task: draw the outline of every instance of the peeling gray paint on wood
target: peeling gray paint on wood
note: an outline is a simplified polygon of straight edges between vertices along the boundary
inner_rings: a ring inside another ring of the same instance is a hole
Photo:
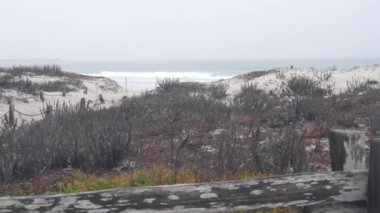
[[[376,138],[371,141],[370,160],[369,170],[368,181],[368,213],[375,213],[379,212],[380,206],[380,138]]]
[[[367,213],[367,206],[365,200],[360,202],[346,203],[328,202],[321,205],[317,205],[319,204],[313,206],[307,207],[304,209],[303,213]]]
[[[368,172],[365,170],[348,172],[336,172],[325,174],[301,174],[289,176],[279,176],[270,178],[196,184],[186,184],[138,188],[116,189],[64,195],[19,197],[6,197],[0,198],[0,212],[5,211],[73,211],[116,212],[122,211],[133,212],[154,212],[158,211],[167,212],[217,212],[235,210],[246,210],[292,206],[306,206],[331,202],[366,202],[366,189]]]
[[[346,171],[366,169],[368,168],[368,154],[369,148],[366,142],[368,140],[366,135],[364,131],[353,130],[341,129],[331,129],[329,135],[330,152],[332,163],[332,171]]]

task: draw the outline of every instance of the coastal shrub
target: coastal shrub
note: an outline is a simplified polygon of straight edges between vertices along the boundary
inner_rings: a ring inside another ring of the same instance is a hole
[[[8,145],[1,148],[3,152],[15,157],[11,159],[0,156],[10,167],[3,166],[4,173],[8,180],[15,178],[27,178],[39,173],[68,166],[88,172],[111,169],[118,166],[120,162],[126,158],[132,158],[136,165],[133,169],[139,170],[153,167],[157,164],[165,165],[170,168],[172,175],[164,177],[162,181],[178,182],[181,178],[181,168],[186,165],[199,165],[199,170],[206,173],[215,171],[221,176],[227,173],[238,172],[245,168],[254,171],[258,168],[252,165],[251,157],[259,156],[263,149],[256,145],[263,139],[262,134],[273,120],[281,125],[287,125],[290,121],[290,111],[284,102],[250,84],[244,85],[241,91],[230,104],[195,90],[207,92],[207,88],[200,84],[192,84],[178,83],[174,89],[146,92],[139,96],[128,98],[123,98],[120,104],[109,108],[91,109],[85,103],[79,111],[79,106],[56,105],[50,116],[46,116],[43,120],[21,124],[10,134],[12,139],[0,141]],[[220,155],[202,152],[202,145],[207,145],[216,140],[214,146]],[[211,132],[220,128],[228,130],[224,138],[215,139]],[[271,163],[261,163],[262,168],[257,170],[266,172],[277,171],[284,171],[272,167],[264,168]],[[136,176],[137,184],[143,185],[147,181],[145,176]],[[282,161],[274,162],[271,155],[277,155],[273,151],[263,158],[270,159],[276,165]],[[256,141],[248,141],[249,130]],[[244,117],[250,118],[245,122],[240,122],[239,118]],[[7,132],[0,134],[6,139]]]
[[[203,95],[189,94],[188,91],[180,90],[175,90],[163,93],[159,93],[153,96],[147,96],[141,107],[137,108],[138,112],[141,108],[146,110],[143,116],[154,122],[159,129],[159,133],[169,141],[169,163],[174,173],[174,178],[176,178],[178,169],[181,165],[182,159],[182,153],[190,142],[194,135],[202,134],[204,132],[211,131],[229,120],[230,110],[225,104],[208,98]]]
[[[154,94],[150,93],[146,93],[138,97],[129,98],[124,100],[121,107],[130,115],[136,126],[140,126],[140,128],[149,129],[155,124],[159,124],[161,133],[168,131],[169,127],[175,123],[176,123],[176,127],[182,130],[189,129],[206,131],[209,129],[215,128],[228,120],[230,111],[229,107],[222,103],[207,98],[201,94],[190,94],[188,90],[183,90],[179,89],[168,92]]]
[[[156,84],[156,90],[159,91],[163,92],[167,92],[174,89],[178,88],[181,84],[179,78],[165,78],[163,79],[157,79]]]
[[[266,93],[266,92],[262,90],[257,88],[255,85],[251,84],[246,84],[242,86],[241,85],[240,93],[236,96],[234,98],[234,106],[240,111],[249,113],[253,113],[255,114],[262,111],[266,111],[267,103],[269,101],[269,97]]]
[[[241,87],[240,93],[234,97],[233,102],[234,113],[241,113],[250,114],[254,119],[251,121],[257,124],[267,123],[271,120],[279,121],[284,119],[284,116],[279,114],[286,113],[285,118],[290,116],[287,109],[287,105],[280,99],[258,88],[252,84],[246,84]]]
[[[181,93],[191,94],[192,93],[196,93],[200,94],[201,93],[205,93],[207,88],[207,86],[205,84],[197,82],[181,82],[179,86],[174,90]]]
[[[55,65],[51,65],[35,66],[28,66],[18,65],[20,66],[4,67],[0,67],[0,73],[5,73],[9,74],[13,76],[19,76],[32,73],[32,74],[37,75],[56,76],[61,76],[65,75],[60,66]]]
[[[224,84],[219,82],[220,83],[216,82],[218,83],[212,83],[208,86],[207,90],[211,98],[218,99],[216,100],[225,99],[223,98],[227,97],[227,85]]]
[[[0,77],[0,88],[5,89],[14,89],[27,93],[35,93],[37,89],[37,84],[34,83],[27,79],[25,80],[23,79],[19,80],[15,80],[15,79],[12,75],[8,74],[7,74]]]
[[[297,132],[295,126],[287,126],[280,129],[273,129],[271,133],[265,136],[266,140],[260,147],[260,159],[262,159],[263,168],[265,168],[264,172],[268,172],[277,174],[281,174],[297,172],[306,171],[308,165],[306,160],[304,138],[303,132]]]
[[[306,76],[295,76],[289,79],[287,92],[289,97],[291,97],[291,105],[294,112],[295,119],[300,120],[322,122],[326,120],[330,114],[330,105],[328,101],[332,94],[332,85],[328,84],[328,82],[331,77],[331,73],[327,72],[313,72],[314,77],[318,79],[316,80],[312,79]]]
[[[241,165],[245,164],[252,170],[260,172],[267,172],[272,170],[267,170],[263,157],[268,158],[268,156],[263,156],[262,146],[260,142],[265,138],[262,131],[276,124],[280,126],[286,125],[290,117],[289,111],[287,105],[281,102],[281,100],[276,98],[262,90],[257,88],[254,84],[246,84],[241,87],[240,93],[234,97],[234,113],[239,117],[238,121],[246,120],[245,125],[248,131],[246,134],[247,136],[242,139],[248,146],[249,154],[247,162],[238,162],[239,166],[234,165],[234,167],[238,167]],[[242,134],[236,129],[230,129],[230,137],[237,134]],[[227,149],[232,144],[237,144],[236,139],[229,142],[224,145]],[[225,158],[226,154],[223,154],[223,158]],[[249,118],[247,119],[241,119],[243,118]],[[274,153],[270,153],[270,155]]]
[[[245,162],[251,170],[267,173],[285,174],[289,172],[290,168],[295,171],[303,171],[306,167],[307,163],[305,160],[305,151],[303,147],[302,138],[296,130],[300,120],[296,119],[295,112],[296,112],[294,102],[268,94],[264,91],[251,84],[242,85],[241,91],[234,99],[234,113],[245,113],[241,115],[251,116],[245,127],[248,127],[248,131],[247,136],[242,139],[249,146],[250,154],[248,162]],[[310,116],[310,119],[316,119],[320,112],[318,106],[311,109],[307,107],[311,104],[315,104],[316,99],[302,99],[301,104],[297,102],[303,114],[309,113],[304,116]],[[228,135],[237,135],[239,131],[235,130]],[[231,142],[228,144],[236,144],[236,142]],[[306,102],[306,100],[311,100],[311,102]]]
[[[4,88],[6,89],[11,87],[12,86],[12,82],[13,78],[10,74],[3,74],[5,75],[1,75],[0,78],[0,88]]]
[[[301,116],[304,120],[308,121],[321,122],[326,121],[331,114],[332,110],[331,109],[329,100],[324,98],[318,97],[314,97],[316,98],[305,98],[298,100],[295,107],[299,116]]]
[[[69,79],[53,81],[49,81],[40,83],[36,83],[31,81],[28,79],[18,79],[10,74],[6,74],[1,76],[0,77],[0,88],[5,89],[15,89],[19,91],[24,93],[36,95],[39,91],[53,92],[62,91],[66,92],[75,91],[78,89],[83,88],[83,82],[79,80],[75,79]]]
[[[312,72],[313,76],[321,83],[325,83],[330,81],[333,74],[332,70],[318,71],[313,69]]]
[[[361,79],[351,79],[353,80],[346,81],[347,87],[347,89],[346,93],[353,94],[357,94],[365,92],[371,88],[371,84],[366,83],[369,81],[365,81]]]
[[[340,115],[337,119],[336,123],[340,126],[341,126],[345,128],[358,128],[359,126],[358,122],[357,121],[353,115]]]
[[[237,170],[239,166],[237,162],[236,164],[237,150],[235,149],[236,143],[236,138],[233,137],[229,132],[225,131],[223,133],[217,136],[216,152],[217,152],[216,166],[216,170],[219,176],[221,176],[229,171],[233,170]],[[227,130],[229,131],[233,131],[232,128],[231,130]]]
[[[75,91],[78,89],[80,89],[84,88],[83,83],[82,81],[75,79],[66,79],[68,80],[50,81],[44,82],[40,84],[36,84],[36,90],[39,90],[49,92],[65,91],[66,92]]]
[[[27,124],[22,124],[11,132],[7,126],[2,127],[0,152],[9,154],[0,156],[0,162],[4,162],[0,167],[1,175],[8,177],[2,179],[10,179],[13,177],[29,177],[36,173],[55,168],[63,168],[70,166],[89,172],[99,169],[110,169],[116,166],[119,161],[124,157],[128,151],[129,144],[131,139],[130,124],[119,110],[115,108],[107,110],[85,110],[71,109],[67,107],[56,107],[52,116],[45,117],[45,119]]]
[[[305,97],[323,97],[329,94],[331,94],[331,88],[329,89],[322,88],[321,83],[321,81],[317,81],[305,76],[295,76],[291,78],[290,78],[287,83],[288,87],[288,91],[292,94],[296,96]]]
[[[378,105],[373,107],[368,110],[367,115],[366,124],[368,125],[369,129],[374,135],[378,135],[380,132],[380,105],[379,107]]]
[[[1,141],[11,146],[2,146],[3,151],[15,157],[12,161],[4,159],[9,165],[15,165],[10,169],[11,177],[29,177],[34,174],[56,168],[63,168],[70,166],[90,172],[100,169],[110,169],[116,166],[122,158],[126,157],[131,143],[132,137],[137,139],[147,136],[154,126],[157,133],[171,142],[169,164],[173,165],[174,172],[180,167],[182,153],[191,139],[192,135],[210,131],[228,122],[231,111],[229,107],[223,103],[208,98],[202,95],[191,95],[186,92],[171,91],[171,92],[154,94],[148,93],[138,97],[126,98],[120,105],[105,109],[94,110],[90,109],[81,110],[77,107],[56,105],[51,116],[46,117],[42,120],[19,125],[12,135],[12,141]],[[145,162],[142,161],[138,164],[143,166]]]
[[[347,91],[341,95],[343,95],[349,97],[352,101],[356,101],[358,104],[363,105],[368,105],[378,103],[380,100],[380,90],[374,80],[367,79],[366,81],[361,80],[357,80],[347,81]]]
[[[16,150],[20,148],[15,142],[18,139],[14,137],[14,133],[16,130],[16,125],[12,125],[11,127],[7,121],[2,121],[2,125],[6,126],[5,127],[0,129],[0,177],[5,181],[11,180],[13,178],[14,172],[14,167],[15,167],[17,163],[18,157],[16,154]]]
[[[135,138],[151,136],[160,137],[167,142],[166,155],[167,163],[174,172],[174,180],[178,174],[178,170],[181,166],[183,162],[183,155],[188,151],[188,147],[191,146],[191,142],[204,133],[215,129],[219,126],[223,126],[230,118],[231,110],[225,103],[208,98],[204,95],[200,94],[194,94],[184,89],[177,89],[172,91],[153,93],[146,93],[139,97],[134,97],[129,99],[125,99],[122,105],[131,120],[133,124],[134,128],[138,129]],[[145,154],[140,152],[138,156],[138,165],[143,168],[151,166],[152,160],[146,160],[152,156],[140,156]],[[135,145],[141,150],[146,146],[149,147],[158,145],[144,143],[144,144]]]

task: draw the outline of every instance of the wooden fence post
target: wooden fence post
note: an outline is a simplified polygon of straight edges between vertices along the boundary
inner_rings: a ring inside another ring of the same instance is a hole
[[[86,103],[85,98],[81,98],[80,103],[80,111],[84,111],[86,107]]]
[[[51,116],[49,115],[52,115],[53,107],[52,105],[48,105],[46,106],[45,117]]]
[[[14,124],[15,122],[14,109],[14,105],[13,100],[11,97],[9,100],[9,125],[11,128]]]
[[[353,130],[341,129],[333,129],[329,131],[329,136],[330,151],[332,171],[346,171],[366,169],[368,165],[367,158],[367,153],[368,147],[366,144],[366,136],[364,131]]]
[[[375,213],[379,212],[380,208],[380,138],[376,138],[371,141],[370,146],[370,159],[369,166],[368,185],[367,194],[368,198],[368,202],[367,207],[368,213]]]
[[[44,94],[42,90],[40,93],[40,97],[41,101],[44,101]]]
[[[101,95],[100,93],[98,97],[101,104],[104,104],[105,102],[104,98],[103,98],[102,94]]]

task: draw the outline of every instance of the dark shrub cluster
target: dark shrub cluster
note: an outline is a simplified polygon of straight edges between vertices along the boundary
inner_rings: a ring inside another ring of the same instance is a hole
[[[177,78],[165,78],[163,79],[157,79],[156,86],[156,90],[160,91],[164,91],[167,92],[174,89],[179,88],[179,87],[181,84],[180,80]]]
[[[379,89],[376,81],[367,79],[369,80],[365,81],[361,80],[354,80],[347,82],[347,87],[348,87],[347,91],[342,95],[348,97],[346,98],[354,99],[361,105],[368,105],[378,103],[380,100],[380,89]]]
[[[8,180],[14,177],[29,177],[34,174],[50,169],[59,168],[70,166],[88,171],[92,171],[99,168],[109,169],[115,166],[125,155],[128,151],[129,144],[131,139],[131,126],[124,112],[119,108],[114,107],[107,110],[72,109],[65,107],[56,107],[54,114],[46,117],[40,121],[27,124],[21,124],[18,128],[14,127],[5,126],[1,128],[0,137],[0,174],[3,179]]]
[[[37,83],[33,82],[28,79],[24,80],[25,79],[19,79],[16,77],[10,74],[7,74],[0,76],[0,88],[3,89],[15,89],[22,92],[35,95],[40,91],[53,92],[59,91],[63,91],[67,92],[74,91],[80,88],[83,88],[83,82],[79,80],[75,79],[69,79],[53,81],[49,81],[41,83]]]
[[[2,129],[0,141],[0,161],[5,163],[0,165],[0,173],[4,179],[8,180],[14,177],[27,177],[45,170],[70,166],[90,172],[101,169],[109,169],[117,166],[120,161],[131,153],[135,155],[144,154],[141,147],[140,139],[153,135],[168,141],[170,145],[170,164],[175,173],[181,164],[182,151],[186,148],[190,141],[196,138],[200,134],[224,125],[230,119],[230,108],[225,104],[201,94],[191,94],[194,88],[189,89],[187,84],[179,85],[179,90],[169,90],[165,92],[147,93],[138,97],[126,98],[118,105],[107,109],[93,110],[83,107],[74,109],[64,106],[56,106],[52,114],[40,121],[22,124],[16,128],[12,128],[6,125]],[[152,161],[141,159],[139,166],[149,165]],[[156,144],[147,144],[147,146],[159,146]]]
[[[303,135],[302,133],[298,132],[295,126],[286,126],[268,134],[268,138],[267,142],[263,146],[260,152],[260,158],[265,162],[263,167],[266,168],[266,172],[272,172],[278,174],[290,173],[294,172],[298,173],[307,170],[307,163],[305,152],[305,145]]]
[[[16,90],[30,94],[36,94],[37,88],[37,84],[34,83],[29,80],[22,80],[24,79],[18,80],[16,81],[12,75],[6,74],[7,75],[0,76],[0,88],[3,89],[16,89]]]
[[[20,124],[17,128],[4,125],[0,133],[0,174],[3,179],[24,178],[46,170],[70,166],[90,172],[103,169],[109,169],[117,166],[120,161],[126,158],[135,159],[137,168],[149,168],[160,162],[171,168],[175,176],[182,165],[193,165],[201,173],[212,171],[222,175],[247,169],[260,172],[281,174],[289,172],[299,172],[307,170],[307,161],[305,155],[303,124],[304,120],[325,123],[336,126],[354,126],[355,111],[360,109],[362,92],[352,93],[354,104],[347,106],[343,101],[346,96],[332,96],[328,90],[321,89],[321,83],[302,77],[290,81],[288,95],[280,97],[262,90],[251,84],[242,85],[241,92],[231,100],[226,96],[226,87],[221,84],[182,83],[177,79],[165,79],[157,82],[157,90],[144,93],[139,97],[124,98],[121,103],[110,108],[94,110],[85,107],[85,102],[81,108],[60,107],[56,106],[52,114],[37,122]],[[376,120],[370,120],[374,129],[379,128]],[[6,80],[0,84],[10,83]],[[72,84],[81,85],[77,82]]]
[[[84,87],[83,82],[79,80],[75,79],[65,79],[67,80],[52,81],[48,81],[37,85],[38,90],[49,92],[64,91],[66,92],[75,91],[78,89],[83,89]]]
[[[295,95],[303,97],[323,97],[327,95],[331,94],[331,90],[323,88],[322,89],[321,82],[322,81],[317,81],[305,76],[295,76],[288,80],[288,87],[289,91]]]
[[[234,97],[234,105],[239,111],[247,113],[259,114],[266,111],[269,111],[268,108],[272,104],[270,96],[264,91],[260,89],[258,89],[255,85],[251,84],[246,84],[241,87],[241,91],[238,95]]]
[[[246,84],[241,87],[241,91],[238,95],[234,97],[234,113],[242,113],[251,115],[251,119],[248,124],[250,137],[244,139],[245,143],[249,145],[250,155],[247,162],[250,169],[261,172],[280,174],[299,171],[305,171],[307,168],[307,164],[303,142],[302,132],[298,132],[301,120],[295,118],[294,103],[290,102],[287,98],[281,98],[257,88],[254,84]]]
[[[322,87],[322,83],[327,82],[331,75],[328,73],[322,73],[320,74],[314,74],[318,80],[314,80],[308,77],[304,76],[295,76],[288,80],[288,84],[287,95],[292,98],[292,107],[294,110],[295,117],[298,119],[303,119],[307,121],[315,121],[319,122],[323,121],[328,117],[329,109],[329,102],[328,100],[332,94],[332,86],[328,84],[326,88]]]
[[[55,65],[34,66],[28,66],[18,65],[20,66],[6,67],[0,67],[0,73],[7,73],[12,75],[13,76],[19,76],[24,74],[31,73],[35,75],[57,76],[61,76],[65,75],[60,66]]]
[[[218,83],[213,83],[208,86],[207,90],[210,95],[210,97],[216,99],[221,100],[227,97],[227,85],[223,84],[224,83],[216,82]]]

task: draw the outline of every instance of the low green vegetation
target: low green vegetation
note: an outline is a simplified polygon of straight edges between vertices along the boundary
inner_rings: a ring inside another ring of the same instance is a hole
[[[79,170],[75,171],[73,180],[68,183],[59,183],[59,189],[58,193],[67,193],[91,191],[115,188],[138,187],[160,185],[169,185],[179,183],[193,183],[200,182],[198,175],[195,171],[188,169],[180,169],[175,180],[174,173],[170,168],[156,168],[149,170],[138,170],[128,173],[123,173],[96,175],[90,175],[80,171]],[[234,180],[265,177],[267,175],[254,173],[247,171],[243,171],[233,174],[227,174],[222,177],[210,176],[207,181]]]

